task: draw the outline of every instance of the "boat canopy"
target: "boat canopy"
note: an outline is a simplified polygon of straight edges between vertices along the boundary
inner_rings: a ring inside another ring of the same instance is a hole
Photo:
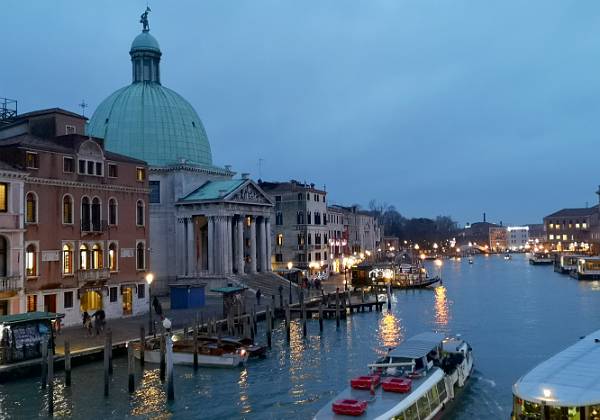
[[[390,357],[399,357],[415,359],[427,356],[427,354],[438,346],[440,346],[446,335],[442,333],[429,332],[425,332],[412,337],[408,339],[394,349],[389,354]]]
[[[28,313],[23,313],[1,316],[0,317],[0,325],[10,325],[28,322],[44,321],[49,320],[54,320],[58,318],[63,318],[65,315],[61,313],[43,312],[26,312]]]
[[[582,338],[578,342],[538,365],[516,382],[513,386],[513,392],[515,396],[527,401],[562,407],[600,405],[600,329]]]

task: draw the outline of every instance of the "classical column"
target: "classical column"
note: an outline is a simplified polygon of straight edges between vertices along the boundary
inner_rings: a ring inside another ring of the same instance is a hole
[[[226,236],[226,273],[232,273],[233,250],[232,231],[232,217],[227,215],[226,220],[226,232],[225,230]]]
[[[244,274],[245,263],[244,258],[244,242],[243,238],[244,224],[244,217],[241,215],[239,215],[236,224],[237,229],[236,232],[236,254],[237,270],[238,274]]]
[[[192,276],[197,274],[196,259],[196,248],[194,226],[194,222],[193,217],[187,218],[187,240],[186,244],[187,250],[187,269],[188,275]]]
[[[187,274],[186,253],[185,255],[186,233],[184,221],[187,219],[181,218],[177,218],[176,223],[175,248],[176,254],[176,262],[175,260],[176,268],[176,274],[181,276]]]
[[[272,254],[272,240],[270,218],[265,218],[266,241],[266,257],[267,271],[272,271],[271,252]]]
[[[215,262],[214,258],[215,250],[215,229],[214,216],[209,216],[208,219],[208,269],[210,274],[215,274]]]
[[[266,237],[266,228],[265,217],[261,217],[259,225],[259,267],[261,272],[265,272],[267,269],[267,264],[266,259],[267,253],[266,246],[267,242]]]
[[[256,221],[254,216],[251,216],[249,229],[250,233],[250,267],[249,272],[253,274],[257,272],[257,251],[256,247],[257,243],[256,237],[257,233],[256,226]]]
[[[215,258],[217,262],[216,265],[217,269],[216,274],[224,274],[225,270],[224,265],[225,267],[225,235],[224,231],[225,229],[223,216],[218,216],[215,218],[216,222],[216,237],[217,237]]]

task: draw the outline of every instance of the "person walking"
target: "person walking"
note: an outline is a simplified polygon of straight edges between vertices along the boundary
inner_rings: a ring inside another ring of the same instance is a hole
[[[104,329],[105,317],[105,313],[103,309],[100,309],[95,312],[92,316],[94,319],[94,324],[96,335],[99,335],[102,330]]]
[[[155,311],[156,315],[159,316],[162,321],[164,319],[162,306],[160,302],[157,297],[158,296],[154,296],[152,303],[153,306]]]
[[[93,335],[92,328],[92,321],[91,317],[87,311],[84,311],[83,316],[82,314],[83,322],[83,327],[85,328],[89,336]]]
[[[257,305],[260,305],[260,301],[262,294],[260,289],[257,289],[256,293],[256,297]]]

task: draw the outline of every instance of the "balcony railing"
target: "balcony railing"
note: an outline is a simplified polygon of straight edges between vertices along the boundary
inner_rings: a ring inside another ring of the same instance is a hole
[[[107,231],[108,225],[107,220],[95,220],[91,221],[83,220],[81,222],[81,231],[91,233],[99,233]]]
[[[81,285],[81,283],[92,282],[104,280],[108,280],[110,277],[110,270],[107,268],[103,268],[101,269],[78,270],[78,281]]]
[[[0,213],[0,229],[19,229],[19,216],[18,214],[14,214]]]
[[[0,292],[15,292],[19,291],[22,287],[21,279],[20,276],[12,276],[8,277],[0,277]]]

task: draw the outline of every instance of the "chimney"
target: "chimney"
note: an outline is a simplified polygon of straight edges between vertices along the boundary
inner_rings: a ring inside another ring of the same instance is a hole
[[[242,173],[241,175],[242,179],[246,180],[249,179],[249,175],[251,174],[247,173]]]

